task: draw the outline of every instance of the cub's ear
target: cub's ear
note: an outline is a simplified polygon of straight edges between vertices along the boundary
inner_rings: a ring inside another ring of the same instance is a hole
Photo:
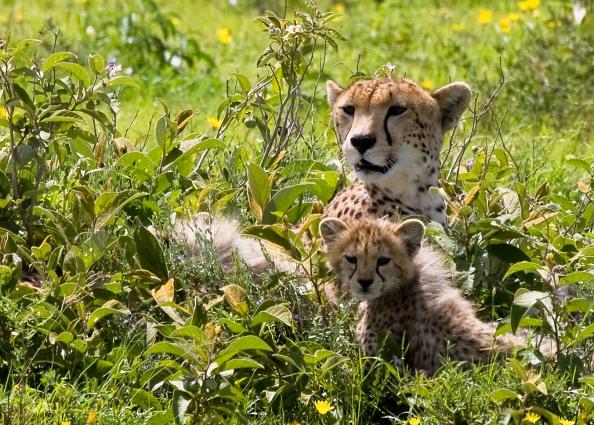
[[[335,100],[344,90],[343,88],[338,85],[338,84],[331,80],[327,80],[326,84],[327,98],[330,105],[334,105],[333,104]]]
[[[396,236],[402,238],[410,256],[414,256],[419,251],[424,235],[425,226],[420,220],[410,219],[401,223],[395,230]]]
[[[433,92],[432,96],[438,103],[441,111],[442,123],[442,128],[444,132],[453,128],[457,123],[460,117],[469,105],[471,98],[471,89],[465,82],[453,82]]]
[[[334,218],[326,218],[321,221],[319,229],[324,242],[328,245],[334,242],[341,233],[347,229],[346,224],[342,221],[338,219]]]

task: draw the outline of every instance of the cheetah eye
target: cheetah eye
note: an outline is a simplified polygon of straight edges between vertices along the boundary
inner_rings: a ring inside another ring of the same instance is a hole
[[[343,112],[350,116],[353,116],[355,112],[355,107],[351,105],[347,105],[342,107]]]
[[[402,114],[408,110],[408,108],[406,107],[401,106],[397,105],[392,105],[388,110],[388,116],[397,116]]]
[[[353,264],[357,264],[357,258],[353,256],[347,256],[349,255],[345,256],[345,258],[349,263]]]
[[[377,261],[377,265],[379,266],[383,266],[388,264],[390,262],[390,258],[386,257],[379,257]]]

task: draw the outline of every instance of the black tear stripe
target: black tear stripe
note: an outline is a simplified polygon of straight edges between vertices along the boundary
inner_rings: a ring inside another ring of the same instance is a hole
[[[352,273],[349,278],[350,279],[352,279],[357,269],[357,266],[356,263]]]
[[[382,280],[382,282],[385,282],[385,280],[384,276],[380,273],[379,268],[379,266],[376,266],[376,273],[379,275]]]
[[[389,145],[392,146],[393,142],[389,131],[387,125],[388,120],[389,116],[387,113],[384,122],[384,130],[386,134],[387,140]]]

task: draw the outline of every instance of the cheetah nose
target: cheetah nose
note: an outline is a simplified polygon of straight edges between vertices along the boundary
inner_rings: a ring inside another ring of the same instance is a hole
[[[373,279],[358,279],[358,282],[361,286],[363,290],[365,290],[373,283]]]
[[[371,135],[357,135],[352,137],[351,138],[351,143],[362,155],[375,144],[376,140],[375,136]]]

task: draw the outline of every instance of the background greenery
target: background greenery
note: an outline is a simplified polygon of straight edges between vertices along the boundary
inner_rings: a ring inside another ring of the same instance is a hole
[[[25,1],[13,0],[0,5],[1,41],[0,180],[0,417],[3,423],[330,423],[589,423],[594,415],[592,364],[593,204],[592,200],[594,23],[585,3],[564,1],[355,1],[351,2],[203,1]],[[515,358],[476,368],[448,364],[431,379],[395,368],[389,355],[365,375],[353,336],[354,302],[344,299],[334,306],[326,302],[322,285],[332,279],[324,267],[316,225],[323,207],[348,180],[340,163],[322,83],[329,77],[345,85],[360,77],[391,74],[417,80],[429,91],[456,79],[468,82],[476,97],[458,130],[444,144],[442,175],[451,231],[430,228],[430,237],[448,254],[460,288],[476,302],[485,320],[499,319],[499,333],[527,326],[558,340],[556,359],[547,362],[535,349],[520,350]],[[255,277],[239,260],[232,270],[223,270],[206,240],[201,258],[191,258],[183,247],[166,244],[147,230],[150,225],[167,231],[176,217],[190,216],[200,211],[225,214],[240,219],[246,233],[277,244],[300,265],[300,276],[271,272]],[[577,290],[569,301],[559,296],[569,284]]]

